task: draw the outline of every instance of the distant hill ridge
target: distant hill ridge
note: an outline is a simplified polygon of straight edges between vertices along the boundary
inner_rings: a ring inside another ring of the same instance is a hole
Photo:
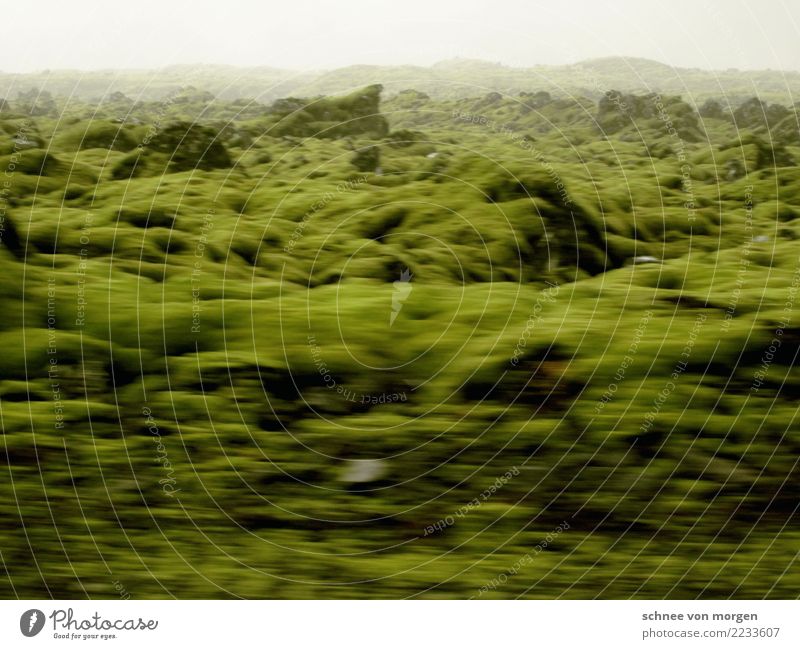
[[[288,96],[309,96],[345,93],[369,84],[382,83],[388,96],[405,89],[416,89],[438,99],[472,97],[494,91],[510,94],[543,90],[555,95],[582,95],[596,99],[609,89],[627,92],[658,92],[681,95],[696,102],[712,97],[727,97],[733,104],[758,94],[763,99],[788,105],[800,101],[800,72],[771,70],[745,71],[733,69],[718,71],[674,67],[647,59],[623,57],[607,57],[566,65],[540,65],[524,68],[471,59],[451,59],[426,67],[410,65],[389,66],[361,64],[325,71],[299,72],[266,66],[242,67],[223,65],[174,65],[155,70],[101,70],[93,71],[57,70],[20,74],[0,72],[0,96],[12,99],[21,91],[44,89],[53,94],[91,100],[111,92],[121,92],[136,99],[151,100],[166,96],[183,86],[192,85],[226,99],[254,98],[264,102]]]

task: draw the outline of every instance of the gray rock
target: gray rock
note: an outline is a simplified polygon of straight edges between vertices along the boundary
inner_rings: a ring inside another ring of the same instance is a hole
[[[376,481],[386,474],[388,470],[388,466],[385,461],[378,459],[368,459],[364,460],[348,460],[345,465],[342,471],[339,479],[343,482],[352,483],[364,483]]]
[[[649,264],[653,263],[658,264],[662,263],[662,260],[654,256],[646,255],[641,256],[636,256],[631,259],[632,264],[636,265],[643,264]]]

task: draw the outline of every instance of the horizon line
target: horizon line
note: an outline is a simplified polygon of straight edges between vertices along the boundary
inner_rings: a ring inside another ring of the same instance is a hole
[[[514,70],[572,68],[603,61],[633,61],[657,65],[674,70],[699,71],[711,74],[743,73],[747,74],[760,73],[800,73],[800,68],[715,68],[676,66],[654,59],[638,56],[612,55],[585,59],[569,63],[537,63],[529,65],[520,65],[493,60],[459,56],[439,60],[426,65],[410,63],[355,63],[329,68],[302,68],[280,67],[264,64],[237,64],[218,62],[177,62],[158,67],[43,68],[25,71],[17,71],[0,69],[0,75],[38,75],[58,73],[79,73],[84,74],[118,72],[160,72],[175,68],[217,67],[244,70],[266,69],[289,74],[323,74],[345,69],[362,67],[375,68],[406,68],[431,69],[446,64],[459,62],[484,64]]]

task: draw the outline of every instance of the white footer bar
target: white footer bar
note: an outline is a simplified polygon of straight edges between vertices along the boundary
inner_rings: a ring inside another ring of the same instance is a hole
[[[800,647],[800,603],[793,601],[485,601],[114,601],[0,601],[0,647],[89,646],[171,648],[184,646],[245,648],[249,647],[373,649],[451,647],[459,649],[497,647],[644,647],[651,646],[722,647]]]

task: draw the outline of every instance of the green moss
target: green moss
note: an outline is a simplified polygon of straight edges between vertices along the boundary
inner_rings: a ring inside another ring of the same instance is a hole
[[[800,191],[795,140],[771,141],[765,128],[788,129],[780,110],[766,106],[770,122],[735,131],[727,105],[705,106],[701,123],[688,98],[662,97],[683,141],[680,149],[650,98],[615,84],[631,108],[621,116],[613,101],[542,93],[494,66],[490,69],[514,91],[461,98],[456,90],[385,93],[376,85],[349,94],[264,104],[157,86],[162,95],[139,102],[114,94],[95,106],[71,101],[61,119],[49,115],[53,105],[35,106],[24,144],[12,143],[23,122],[13,97],[0,115],[0,167],[16,162],[2,189],[0,411],[8,480],[0,481],[2,595],[33,598],[117,596],[97,553],[133,597],[467,597],[513,565],[565,520],[571,526],[530,564],[482,597],[795,597],[797,590],[795,517],[798,443],[792,424],[800,391],[794,356],[800,336],[789,291],[796,279]],[[474,500],[513,466],[518,474],[476,509],[436,535],[423,530]],[[756,392],[753,384],[779,327],[781,342]],[[598,65],[598,75],[622,81],[623,71]],[[437,74],[469,78],[467,65]],[[353,469],[370,459],[370,478]]]

